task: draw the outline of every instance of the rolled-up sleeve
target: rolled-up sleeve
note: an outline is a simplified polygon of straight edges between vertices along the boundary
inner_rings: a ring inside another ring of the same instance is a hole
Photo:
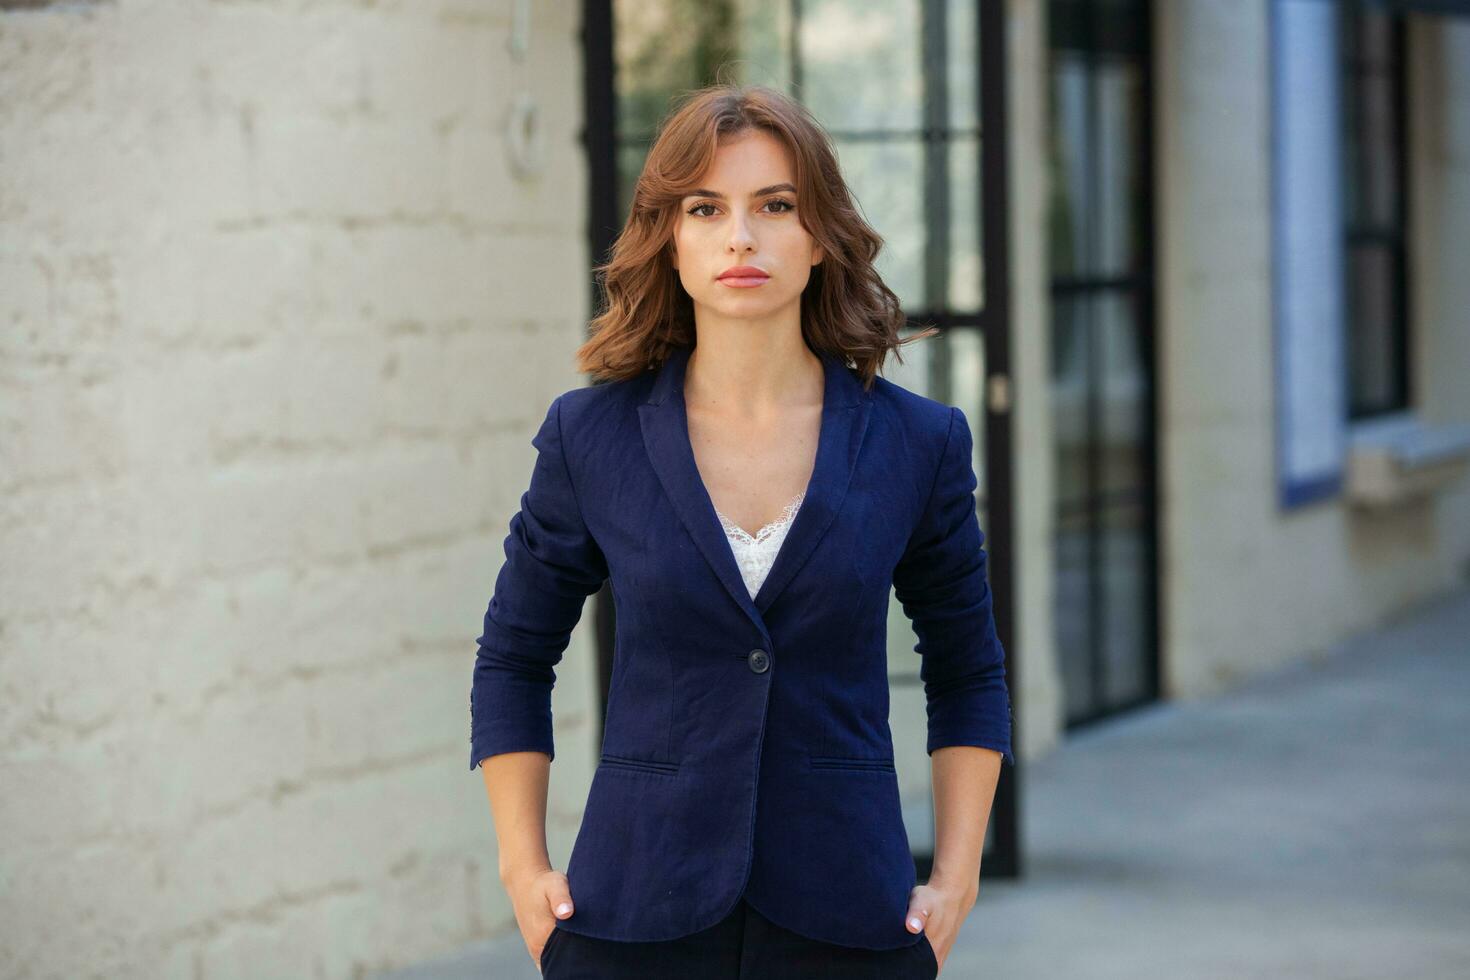
[[[1005,652],[997,636],[987,575],[987,561],[974,493],[978,483],[972,460],[972,435],[962,410],[951,406],[948,435],[929,498],[921,518],[894,573],[895,592],[917,635],[928,722],[927,752],[950,745],[971,745],[995,749],[1013,766],[1011,709],[1005,667]]]
[[[485,616],[473,671],[470,696],[471,771],[489,756],[514,751],[539,750],[554,759],[551,696],[556,670],[584,607],[586,598],[600,589],[608,574],[605,558],[586,526],[563,451],[560,396],[553,401],[532,444],[538,451],[528,489],[521,495],[519,511],[511,517],[504,545],[506,559],[499,571]]]

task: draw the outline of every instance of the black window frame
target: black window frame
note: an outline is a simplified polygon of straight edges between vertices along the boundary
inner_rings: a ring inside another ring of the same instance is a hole
[[[1411,363],[1412,329],[1409,278],[1409,138],[1407,28],[1405,13],[1391,6],[1357,0],[1348,0],[1339,7],[1342,128],[1341,159],[1345,178],[1361,163],[1365,171],[1375,156],[1360,152],[1350,139],[1358,130],[1350,121],[1364,112],[1366,79],[1382,70],[1391,89],[1394,141],[1393,151],[1395,214],[1388,220],[1365,217],[1351,198],[1352,183],[1344,179],[1343,201],[1344,333],[1344,385],[1349,423],[1409,411],[1415,402],[1414,374]],[[1355,324],[1359,322],[1354,283],[1353,254],[1367,251],[1387,253],[1391,279],[1390,322],[1386,327],[1396,362],[1390,384],[1394,392],[1385,400],[1371,402],[1355,389]],[[1368,65],[1355,56],[1354,35],[1361,36],[1362,20],[1368,17],[1383,17],[1389,28],[1388,53],[1391,62],[1385,70]]]

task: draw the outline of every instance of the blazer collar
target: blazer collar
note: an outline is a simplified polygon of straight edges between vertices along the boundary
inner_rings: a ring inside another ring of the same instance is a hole
[[[700,475],[689,438],[683,383],[691,347],[677,347],[657,370],[647,400],[638,406],[642,436],[650,461],[683,526],[732,597],[765,633],[764,614],[812,553],[837,514],[847,490],[868,423],[872,396],[837,355],[818,351],[824,367],[824,395],[819,440],[814,469],[803,500],[765,580],[753,600],[749,594],[715,508]]]

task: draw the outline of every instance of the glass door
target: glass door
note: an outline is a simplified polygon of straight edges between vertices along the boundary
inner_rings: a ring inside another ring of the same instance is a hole
[[[963,409],[974,434],[978,513],[990,556],[989,575],[1013,693],[1017,690],[1013,641],[1006,267],[1003,4],[957,0],[586,0],[588,146],[593,197],[592,254],[600,261],[627,213],[635,180],[658,125],[680,93],[719,81],[766,84],[802,100],[833,137],[844,172],[865,215],[886,241],[877,268],[902,302],[913,327],[942,327],[942,334],[906,348],[903,365],[890,358],[884,375],[896,383]],[[928,878],[934,838],[925,705],[913,630],[896,599],[890,595],[891,723],[909,836],[921,880]],[[986,875],[1013,875],[1018,871],[1014,784],[1003,768],[984,861]],[[604,698],[610,673],[611,627],[604,625]],[[603,597],[599,619],[610,624],[612,604]]]
[[[1145,0],[1052,0],[1049,7],[1052,198],[1049,237],[1053,321],[1051,394],[1056,455],[1056,594],[1054,618],[1068,724],[1075,726],[1157,698],[1156,555],[1152,236],[1150,208],[1148,8]]]

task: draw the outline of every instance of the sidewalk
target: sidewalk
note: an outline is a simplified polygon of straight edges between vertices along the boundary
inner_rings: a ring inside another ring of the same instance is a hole
[[[1380,631],[1355,637],[1320,660],[1260,676],[1217,700],[1160,706],[1068,740],[1061,750],[1029,768],[1022,790],[1024,879],[986,883],[942,976],[949,978],[1291,978],[1470,978],[1470,591],[1462,591]]]
[[[1022,767],[1023,878],[1017,882],[982,879],[981,895],[940,975],[946,980],[1163,977],[1172,980],[1470,978],[1470,599],[1463,590],[1380,631],[1357,636],[1320,659],[1253,679],[1226,696],[1202,702],[1160,705],[1074,736],[1047,758]],[[539,976],[516,935],[445,961],[394,974],[391,980],[459,980]]]

